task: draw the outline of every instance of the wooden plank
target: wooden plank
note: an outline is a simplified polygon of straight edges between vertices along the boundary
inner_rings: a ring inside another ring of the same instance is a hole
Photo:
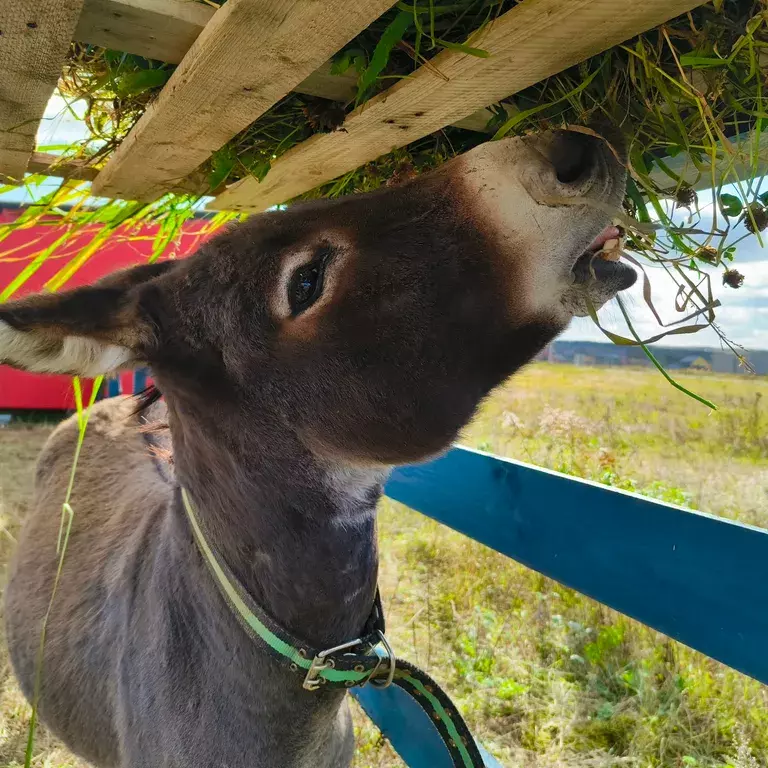
[[[489,132],[487,126],[494,114],[490,108],[483,108],[453,123],[453,127],[479,132]],[[508,118],[520,111],[512,101],[499,102],[498,106],[504,109]]]
[[[60,156],[49,153],[39,152],[33,152],[28,163],[27,173],[74,180],[93,181],[99,173],[98,169],[81,160],[62,160]],[[195,172],[180,182],[175,191],[191,194],[214,194],[218,191],[210,189],[202,173]],[[470,130],[481,132],[486,130],[486,126],[493,114],[489,109],[483,109],[456,123],[455,126]],[[505,107],[509,115],[513,114],[514,106],[506,102]],[[346,86],[341,77],[342,82],[338,92]],[[333,90],[336,86],[325,89],[326,93]],[[305,82],[309,82],[316,76],[312,75]],[[336,76],[324,75],[329,78]],[[224,190],[223,185],[220,191]]]
[[[166,62],[178,64],[215,13],[214,8],[192,0],[84,0],[83,10],[73,36],[74,40]]]
[[[97,169],[88,166],[86,162],[78,160],[62,160],[59,156],[48,153],[38,152],[33,152],[30,158],[27,170],[28,173],[68,179],[87,181],[93,181],[98,173]]]
[[[216,11],[212,7],[188,0],[85,0],[82,13],[74,35],[76,41],[88,43],[170,63],[178,64]],[[292,89],[297,93],[350,103],[357,93],[357,75],[352,71],[339,75],[330,74],[331,62],[327,61]],[[471,130],[483,131],[491,115],[490,110],[483,109],[461,121],[456,126]]]
[[[295,87],[294,91],[302,94],[324,98],[345,103],[353,100],[357,93],[357,73],[352,69],[341,75],[331,75],[331,62],[329,61],[322,65],[313,73]]]
[[[13,180],[22,179],[30,157],[34,149],[37,130],[47,104],[56,86],[75,26],[82,7],[82,0],[3,0],[0,4],[0,176]]]
[[[173,64],[179,63],[215,13],[215,8],[192,0],[84,0],[83,10],[74,35],[74,40]],[[345,102],[354,98],[357,90],[357,75],[353,72],[337,75],[330,75],[331,62],[327,61],[293,89],[299,93]]]
[[[730,142],[735,154],[733,155],[720,147],[715,165],[715,184],[728,184],[741,180],[759,177],[768,173],[768,135],[761,134],[756,138],[754,132],[750,131],[739,137],[733,138]],[[708,159],[704,165],[704,171],[700,172],[687,153],[681,153],[677,156],[665,158],[664,161],[668,168],[687,184],[698,190],[711,189],[713,181]],[[677,182],[655,165],[649,177],[662,190],[674,192]]]
[[[453,126],[477,132],[485,132],[487,124],[493,116],[493,112],[488,108],[483,108],[464,118],[453,123]]]
[[[93,181],[100,171],[82,160],[68,160],[49,153],[34,152],[31,157],[27,169],[28,173],[60,178],[87,181]],[[172,191],[184,194],[200,195],[205,194],[215,194],[216,190],[211,191],[205,175],[197,171],[179,182]]]
[[[216,150],[249,125],[393,4],[393,0],[316,0],[298,3],[293,0],[229,0],[205,27],[161,93],[132,130],[94,182],[94,194],[154,201],[194,170]]]
[[[768,684],[768,594],[763,587],[768,577],[768,531],[703,514],[687,511],[654,500],[517,462],[459,447],[433,463],[395,470],[385,489],[387,495],[580,592],[654,628],[762,682]]]
[[[699,5],[697,0],[525,0],[470,39],[471,44],[489,51],[490,58],[480,58],[453,51],[443,51],[409,78],[401,81],[351,114],[344,123],[345,132],[317,135],[288,151],[276,164],[261,183],[250,177],[229,188],[211,204],[211,208],[259,211],[292,198],[458,120],[484,106],[499,100]]]

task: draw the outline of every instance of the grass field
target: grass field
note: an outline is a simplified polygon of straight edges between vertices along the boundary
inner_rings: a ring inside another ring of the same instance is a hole
[[[509,768],[610,768],[621,766],[685,768],[761,768],[768,765],[768,689],[468,540],[398,505],[385,501],[381,507],[382,589],[391,637],[399,653],[425,667],[451,691],[479,738]],[[535,365],[489,399],[463,439],[465,444],[768,528],[768,396],[765,378],[700,376],[683,378],[686,385],[718,403],[720,411],[713,413],[669,387],[655,372]],[[48,431],[40,426],[0,431],[0,560],[7,560],[28,499],[34,457]],[[0,766],[22,765],[29,711],[10,677],[4,657],[0,659]],[[358,716],[359,748],[354,768],[392,768],[403,765],[362,716]],[[42,732],[38,735],[34,765],[55,768],[82,766]]]

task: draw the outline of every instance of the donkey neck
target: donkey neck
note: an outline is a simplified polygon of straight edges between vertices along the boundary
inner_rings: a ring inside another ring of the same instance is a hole
[[[227,418],[226,414],[184,413],[170,405],[169,414],[176,476],[194,500],[208,540],[251,596],[292,634],[314,645],[328,647],[357,637],[371,612],[376,587],[378,563],[375,508],[381,491],[383,472],[353,471],[339,467],[322,467],[294,437],[283,433],[267,416],[254,425]]]

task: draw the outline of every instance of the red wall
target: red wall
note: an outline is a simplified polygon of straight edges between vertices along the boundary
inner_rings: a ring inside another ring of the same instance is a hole
[[[6,366],[0,366],[0,412],[15,409],[49,409],[62,410],[75,408],[71,379],[67,376],[38,375],[14,370]],[[66,289],[88,284],[115,270],[147,261],[151,255],[156,228],[144,227],[138,230],[119,231],[87,260],[61,289]],[[30,263],[39,252],[62,236],[67,231],[59,226],[40,225],[27,229],[14,231],[0,243],[0,289],[4,288]],[[69,239],[55,254],[44,261],[37,270],[14,295],[14,299],[38,291],[88,244],[94,232],[81,232]],[[186,224],[180,236],[167,250],[162,258],[181,258],[195,251],[206,237],[207,221],[193,220]],[[18,214],[18,209],[4,209],[0,208],[0,225],[12,222]],[[87,385],[84,397],[89,397],[92,382],[83,382]]]

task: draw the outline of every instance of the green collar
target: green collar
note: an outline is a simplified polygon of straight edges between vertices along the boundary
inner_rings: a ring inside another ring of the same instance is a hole
[[[351,688],[369,683],[381,689],[394,684],[409,694],[429,716],[432,723],[440,735],[456,768],[484,768],[485,764],[465,723],[449,698],[431,677],[413,665],[396,658],[384,635],[384,618],[378,593],[363,636],[330,649],[318,650],[294,637],[282,627],[251,598],[224,562],[220,560],[206,540],[193,503],[185,488],[181,488],[181,498],[197,545],[222,595],[245,630],[253,640],[263,643],[277,660],[293,673],[304,675],[303,687],[309,691],[317,691],[321,686]]]
[[[222,594],[237,617],[252,637],[264,643],[278,660],[284,663],[292,671],[305,673],[304,688],[314,690],[321,685],[329,684],[346,687],[365,684],[375,678],[379,681],[384,676],[383,684],[389,684],[397,662],[383,634],[383,617],[378,598],[375,603],[365,636],[326,650],[312,648],[310,644],[297,639],[284,629],[253,600],[229,569],[217,556],[205,538],[193,503],[186,489],[181,488],[181,497],[198,546]]]

